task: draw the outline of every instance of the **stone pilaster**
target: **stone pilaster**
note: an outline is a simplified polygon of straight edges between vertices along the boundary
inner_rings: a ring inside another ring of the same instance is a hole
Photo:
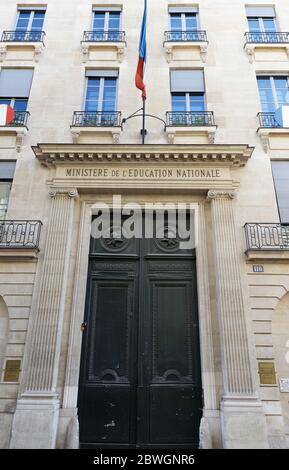
[[[205,208],[203,202],[199,207],[198,228],[199,232],[197,250],[198,295],[201,351],[202,373],[203,397],[204,404],[202,421],[200,431],[200,444],[201,448],[206,448],[219,447],[220,425],[219,407],[217,402],[215,376],[214,352],[212,330],[210,293],[208,269],[208,260],[207,239],[206,235],[207,231],[205,216]]]
[[[56,387],[59,367],[62,329],[71,243],[74,201],[77,196],[77,191],[73,189],[53,188],[48,192],[51,199],[50,215],[47,233],[43,264],[39,266],[38,282],[35,288],[35,294],[32,307],[25,356],[24,367],[21,385],[21,396],[18,401],[13,424],[11,444],[11,448],[54,448],[55,446],[59,408],[59,402]]]
[[[236,196],[234,191],[212,191],[208,192],[208,199],[211,203],[211,210],[216,276],[218,314],[220,333],[220,340],[222,351],[223,397],[221,406],[223,443],[225,448],[268,448],[265,419],[262,407],[257,395],[253,382],[246,321],[246,315],[241,276],[239,250],[236,237],[233,200]]]

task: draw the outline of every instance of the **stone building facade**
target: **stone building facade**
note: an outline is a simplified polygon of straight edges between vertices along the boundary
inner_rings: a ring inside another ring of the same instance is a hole
[[[289,170],[289,131],[286,125],[289,67],[289,5],[287,1],[201,0],[197,3],[189,1],[148,0],[148,56],[146,70],[147,101],[146,112],[162,119],[167,123],[147,117],[146,144],[141,146],[141,118],[129,119],[121,127],[122,119],[131,116],[142,104],[134,79],[138,55],[138,40],[144,4],[130,0],[18,2],[0,0],[0,105],[10,104],[15,110],[14,121],[0,127],[0,448],[78,448],[79,444],[100,445],[99,439],[82,438],[86,433],[86,417],[78,411],[81,378],[86,376],[84,334],[90,338],[94,327],[88,320],[90,275],[104,283],[109,274],[124,284],[134,268],[132,261],[122,261],[120,250],[110,254],[104,263],[96,257],[96,274],[91,274],[90,238],[92,217],[98,203],[112,204],[112,195],[121,195],[124,203],[191,203],[198,213],[196,260],[198,323],[199,348],[202,397],[196,424],[198,438],[182,437],[189,411],[176,423],[180,430],[177,437],[166,437],[163,428],[157,429],[155,410],[145,420],[150,431],[135,431],[137,416],[130,405],[125,420],[131,422],[131,429],[122,430],[117,439],[108,433],[102,438],[113,446],[200,446],[204,448],[289,448],[289,234],[288,230]],[[152,267],[163,286],[185,282],[187,265],[175,254],[174,262],[169,256]],[[110,419],[104,426],[118,428],[118,420]],[[92,413],[97,418],[98,397],[96,393]],[[138,382],[130,396],[139,398]],[[164,303],[170,315],[182,316]],[[112,275],[107,259],[114,265],[116,272]],[[167,417],[165,413],[159,419],[165,427]],[[150,394],[156,385],[146,384]],[[105,323],[99,336],[106,334]],[[140,358],[135,369],[142,368]],[[79,417],[83,427],[79,435]],[[103,375],[102,386],[108,387]]]

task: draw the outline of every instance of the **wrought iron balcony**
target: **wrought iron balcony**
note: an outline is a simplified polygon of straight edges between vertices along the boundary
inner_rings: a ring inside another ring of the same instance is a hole
[[[42,42],[43,44],[45,33],[44,31],[4,31],[2,35],[1,42]]]
[[[275,113],[267,113],[259,112],[258,115],[260,126],[262,128],[281,128],[275,117]]]
[[[255,43],[272,44],[289,43],[289,33],[287,32],[283,33],[279,32],[249,32],[245,33],[246,43]]]
[[[207,40],[206,31],[166,31],[165,34],[165,42],[207,42]]]
[[[246,223],[245,226],[245,233],[247,246],[247,250],[289,250],[289,226],[284,225],[280,224],[270,224]]]
[[[27,127],[27,124],[28,116],[31,114],[27,111],[23,112],[19,112],[17,110],[15,113],[14,120],[10,123],[7,125],[2,127]]]
[[[166,120],[167,126],[173,126],[171,127],[180,126],[186,126],[190,127],[197,126],[215,126],[214,115],[211,111],[204,112],[166,112]]]
[[[39,244],[42,222],[38,221],[23,221],[15,220],[11,221],[5,220],[0,222],[0,249],[13,249],[17,248],[21,249],[25,248],[30,249],[39,249]]]
[[[125,42],[125,32],[123,31],[85,31],[84,34],[83,38],[83,42]]]
[[[72,126],[79,127],[121,127],[121,112],[117,111],[118,112],[84,112],[74,112],[73,121]]]

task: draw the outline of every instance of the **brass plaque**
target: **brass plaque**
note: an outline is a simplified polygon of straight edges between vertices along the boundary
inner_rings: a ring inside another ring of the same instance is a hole
[[[274,362],[259,362],[259,366],[260,384],[265,385],[277,385],[275,368]]]
[[[19,380],[20,371],[21,367],[21,360],[7,360],[6,363],[4,373],[4,382],[18,382]]]

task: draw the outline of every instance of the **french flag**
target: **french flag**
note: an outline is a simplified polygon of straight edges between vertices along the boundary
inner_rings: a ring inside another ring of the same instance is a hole
[[[15,115],[14,111],[12,107],[8,105],[0,105],[0,126],[6,126],[13,122]]]
[[[136,87],[142,91],[142,98],[146,100],[146,88],[144,82],[144,68],[146,61],[146,56],[147,44],[146,40],[147,20],[147,0],[145,0],[144,5],[144,11],[142,23],[140,40],[139,49],[139,58],[135,80]]]

